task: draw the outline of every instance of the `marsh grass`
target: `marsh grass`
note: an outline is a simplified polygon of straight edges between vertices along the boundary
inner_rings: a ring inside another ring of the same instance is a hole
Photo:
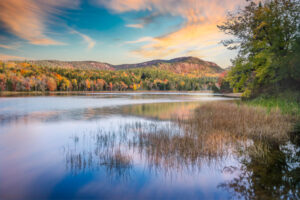
[[[207,164],[212,168],[221,166],[222,161],[230,155],[238,142],[242,138],[235,138],[225,135],[220,131],[210,135],[197,135],[193,136],[185,132],[183,135],[179,134],[173,135],[172,134],[160,133],[155,134],[151,133],[139,134],[139,152],[144,155],[149,165],[154,166],[159,169],[162,167],[167,171],[174,169],[180,170],[183,169],[200,169],[203,163]]]
[[[248,137],[248,138],[263,141],[280,143],[287,141],[289,137],[288,133],[292,131],[293,126],[291,119],[288,115],[284,115],[278,110],[273,110],[267,111],[267,109],[260,107],[253,107],[242,104],[239,105],[231,102],[214,102],[205,104],[196,109],[194,116],[186,120],[179,120],[179,124],[184,125],[184,127],[194,134],[210,134],[221,131],[229,136]]]
[[[157,122],[148,123],[138,122],[119,126],[118,131],[104,131],[100,129],[87,135],[88,137],[84,139],[78,136],[78,140],[71,139],[72,144],[65,148],[66,163],[67,169],[71,171],[74,175],[90,170],[94,170],[105,169],[108,175],[113,178],[128,177],[134,163],[132,155],[139,155],[139,159],[147,166],[149,170],[161,173],[162,172],[170,175],[172,173],[177,174],[178,171],[187,170],[191,171],[200,170],[203,163],[208,164],[210,163],[211,167],[219,167],[224,159],[232,153],[234,146],[239,138],[234,138],[227,135],[222,132],[216,132],[213,134],[197,135],[193,135],[186,131],[178,127],[177,123],[172,122],[160,124]]]
[[[110,174],[121,175],[123,171],[129,171],[133,163],[131,155],[139,155],[141,160],[145,161],[146,165],[153,167],[160,171],[163,169],[166,171],[193,168],[201,168],[202,163],[214,163],[216,166],[229,156],[234,154],[245,155],[252,158],[262,159],[266,159],[273,147],[285,143],[289,138],[289,133],[293,127],[290,119],[288,115],[283,115],[279,110],[271,110],[269,113],[266,109],[259,107],[252,107],[242,104],[239,105],[234,102],[213,102],[204,104],[196,109],[194,113],[187,118],[179,118],[173,121],[165,122],[153,121],[150,123],[136,122],[120,125],[116,131],[104,131],[100,128],[94,133],[90,135],[91,141],[85,144],[84,149],[90,150],[81,152],[73,148],[69,149],[66,156],[67,163],[69,163],[70,168],[80,171],[86,167],[92,168],[96,168],[100,166],[105,167]],[[74,144],[75,148],[79,141],[85,141],[79,138]]]

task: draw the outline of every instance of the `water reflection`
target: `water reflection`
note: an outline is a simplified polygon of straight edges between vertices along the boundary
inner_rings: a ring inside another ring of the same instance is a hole
[[[152,116],[155,112],[160,111],[160,116],[163,111],[172,112],[171,109],[176,110],[176,107],[180,107],[175,103],[181,103],[182,107],[186,107],[182,103],[194,102],[196,104],[205,101],[211,101],[229,99],[222,97],[215,97],[211,94],[193,93],[193,95],[186,95],[179,93],[175,93],[171,96],[166,94],[160,94],[156,93],[132,95],[124,93],[112,94],[107,93],[103,94],[90,94],[79,96],[55,96],[17,97],[6,97],[0,98],[0,124],[13,123],[20,120],[27,121],[31,120],[48,121],[52,122],[66,120],[89,120],[98,119],[108,114],[131,114],[144,115],[144,111],[138,113],[138,107],[131,107],[135,105],[142,105],[142,108],[152,112]],[[154,107],[153,104],[163,104],[163,106]],[[175,106],[168,106],[168,104],[172,104]],[[147,106],[148,103],[151,106]],[[120,107],[124,107],[121,110]]]
[[[279,147],[272,146],[272,147],[257,142],[247,151],[247,159],[244,154],[241,157],[242,168],[238,169],[234,169],[234,171],[239,171],[239,175],[235,178],[219,185],[219,187],[227,190],[235,197],[239,199],[299,199],[300,195],[299,191],[300,185],[300,160],[299,158],[300,148],[293,144],[290,144]],[[261,147],[265,149],[259,156],[252,154],[253,148]]]
[[[206,105],[207,100],[224,100],[220,97],[180,94],[154,94],[97,94],[66,96],[7,98],[0,99],[0,181],[0,199],[143,199],[227,199],[231,197],[240,199],[299,198],[299,147],[291,142],[287,145],[269,145],[244,136],[229,134],[221,128],[214,128],[224,121],[215,119],[217,114],[195,119],[191,124],[188,119],[193,116],[195,108]],[[209,124],[205,120],[215,121],[214,126],[205,126],[201,132],[197,131],[197,127]],[[213,131],[207,132],[211,127]]]
[[[106,170],[106,175],[114,179],[130,180],[135,172],[137,165],[142,165],[147,172],[148,176],[158,173],[166,179],[177,176],[180,174],[196,174],[200,173],[203,166],[207,167],[231,176],[230,180],[218,184],[218,188],[229,192],[234,198],[243,199],[274,199],[278,198],[291,199],[295,199],[299,198],[299,149],[296,145],[291,143],[282,146],[259,142],[245,137],[241,137],[225,134],[221,131],[207,134],[197,134],[189,129],[186,129],[184,124],[177,124],[182,121],[173,121],[161,124],[160,122],[142,123],[129,123],[118,127],[116,132],[104,132],[100,130],[84,136],[86,138],[76,138],[73,143],[73,148],[67,148],[65,154],[67,168],[75,174],[81,173],[82,171],[103,168]],[[89,152],[84,147],[82,152],[75,148],[80,140],[89,145]],[[225,162],[232,159],[236,159],[240,163],[229,162]]]

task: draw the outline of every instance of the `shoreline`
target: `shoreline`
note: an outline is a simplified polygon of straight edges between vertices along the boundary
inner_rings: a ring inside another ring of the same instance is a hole
[[[104,93],[102,94],[111,93],[212,93],[214,92],[210,90],[192,91],[187,91],[169,90],[165,91],[159,90],[143,90],[133,91],[127,90],[129,91],[0,91],[0,96],[7,95],[29,94],[38,94],[36,95],[42,94],[40,95],[49,94],[79,94],[83,93],[87,94],[100,93],[98,94]]]
[[[241,98],[242,97],[242,93],[221,93],[221,96],[225,97],[234,98]]]
[[[170,90],[166,91],[158,90],[140,90],[136,91],[4,91],[0,92],[0,98],[2,97],[15,96],[21,95],[28,96],[32,95],[33,96],[41,96],[62,95],[70,95],[91,94],[95,94],[95,93],[99,94],[103,94],[120,93],[120,94],[135,93],[139,94],[140,93],[149,93],[153,94],[158,93],[156,94],[163,93],[169,94],[180,93],[188,93],[192,94],[199,93],[206,93],[213,94],[224,97],[233,98],[241,98],[241,93],[227,93],[229,94],[223,93],[212,93],[214,92],[210,90],[192,91],[186,91]]]

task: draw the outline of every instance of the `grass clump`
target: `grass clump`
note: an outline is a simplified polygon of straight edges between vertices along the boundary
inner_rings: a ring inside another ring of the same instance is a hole
[[[279,110],[284,114],[292,115],[293,116],[299,119],[300,117],[300,92],[288,91],[282,93],[274,95],[262,95],[254,99],[244,101],[246,104],[254,106],[260,106],[264,107],[268,109],[268,111],[273,110]]]
[[[188,127],[192,128],[192,131],[198,134],[204,134],[222,131],[234,136],[243,136],[260,141],[279,142],[287,141],[289,132],[294,128],[289,115],[284,115],[278,110],[272,110],[268,111],[266,108],[260,107],[253,107],[243,104],[239,105],[231,102],[212,102],[204,105],[195,110],[195,116],[187,121]]]

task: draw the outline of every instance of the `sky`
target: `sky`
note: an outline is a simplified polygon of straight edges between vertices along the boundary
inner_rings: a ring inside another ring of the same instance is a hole
[[[217,25],[225,21],[227,12],[232,11],[245,4],[245,0],[0,0],[0,59],[5,60],[23,59],[30,60],[51,59],[71,61],[88,60],[98,61],[113,64],[138,63],[155,59],[168,59],[185,56],[194,56],[205,60],[214,62],[224,68],[230,66],[230,59],[235,58],[236,52],[227,49],[219,42],[230,37],[218,30]]]

